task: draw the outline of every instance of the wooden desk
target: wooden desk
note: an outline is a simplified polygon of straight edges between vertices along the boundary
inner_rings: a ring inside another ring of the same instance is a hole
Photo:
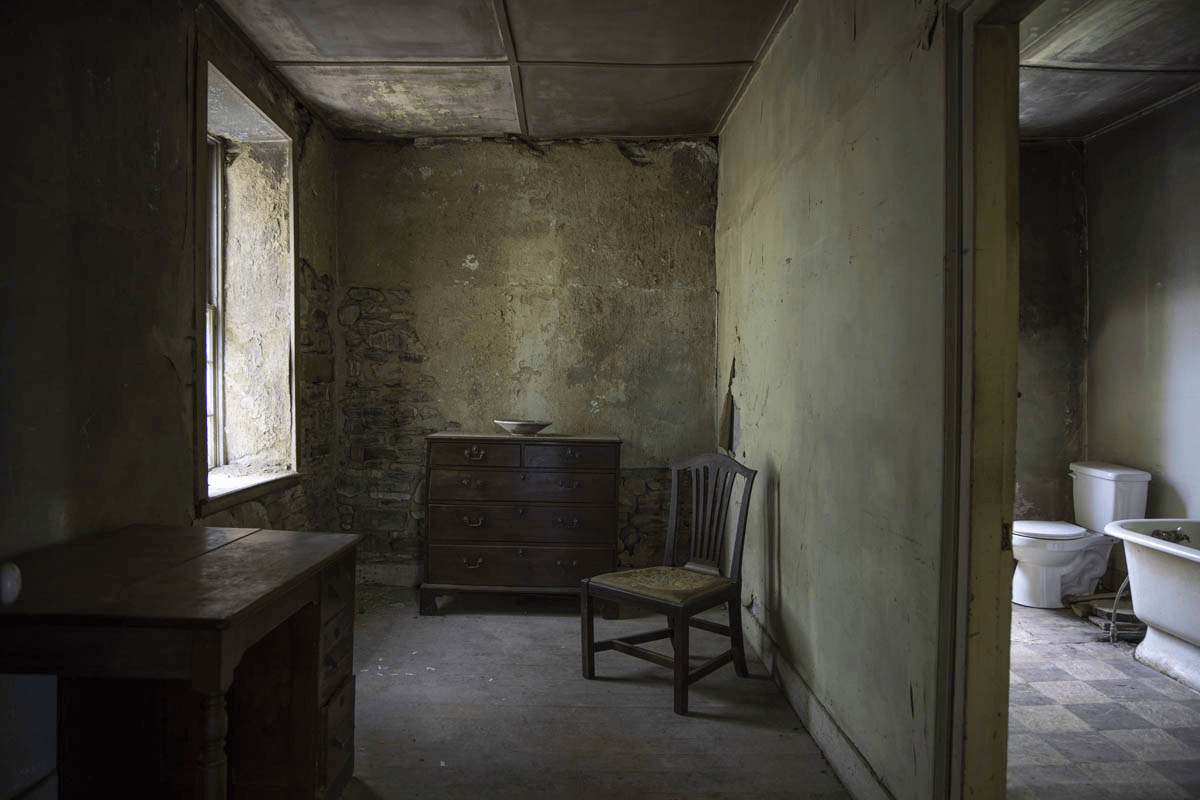
[[[353,769],[353,686],[352,649],[355,535],[262,530],[139,525],[29,552],[11,559],[23,570],[24,591],[12,606],[0,606],[0,673],[59,675],[59,778],[61,797],[94,796],[104,785],[125,796],[194,797],[212,800],[234,797],[320,797],[340,791]]]

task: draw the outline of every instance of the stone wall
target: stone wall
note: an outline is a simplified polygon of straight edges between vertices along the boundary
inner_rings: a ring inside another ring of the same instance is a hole
[[[421,498],[416,495],[423,473],[423,438],[426,433],[449,427],[435,401],[429,380],[417,367],[428,359],[410,324],[411,290],[385,290],[355,287],[343,292],[337,316],[344,348],[344,375],[339,385],[344,405],[342,431],[344,453],[336,483],[337,511],[342,529],[361,533],[366,537],[360,548],[361,560],[386,560],[406,567],[402,575],[414,580],[421,558],[420,521],[422,517]]]
[[[617,561],[619,567],[644,567],[662,564],[665,545],[665,535],[668,519],[671,488],[671,477],[669,469],[642,468],[622,470],[619,494],[618,526],[619,536]]]
[[[340,528],[366,535],[364,577],[399,582],[416,581],[421,553],[421,485],[424,434],[441,430],[494,432],[493,418],[551,418],[551,432],[620,435],[626,480],[623,496],[622,563],[640,564],[661,558],[661,533],[654,539],[661,480],[644,478],[673,459],[714,448],[713,397],[715,149],[707,140],[620,146],[613,143],[558,143],[535,146],[503,141],[444,143],[412,146],[344,143],[339,147],[339,286],[335,293],[336,391],[343,446],[335,484]]]

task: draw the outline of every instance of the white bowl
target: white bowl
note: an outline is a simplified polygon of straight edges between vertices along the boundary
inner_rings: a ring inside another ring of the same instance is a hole
[[[549,421],[517,420],[503,420],[497,419],[493,422],[507,432],[514,435],[532,435],[553,424]]]

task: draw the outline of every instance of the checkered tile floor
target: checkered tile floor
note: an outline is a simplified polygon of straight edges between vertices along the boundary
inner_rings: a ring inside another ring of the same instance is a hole
[[[1009,800],[1165,800],[1200,798],[1200,694],[1133,659],[1134,644],[1108,643],[1106,634],[1067,610],[1058,611],[1027,608],[1013,604],[1007,796]]]

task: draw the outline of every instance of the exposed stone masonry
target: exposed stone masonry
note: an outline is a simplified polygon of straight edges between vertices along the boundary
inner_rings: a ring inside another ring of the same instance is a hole
[[[424,435],[459,427],[443,417],[438,408],[438,388],[431,377],[412,367],[425,361],[425,351],[409,323],[410,291],[355,287],[346,292],[336,312],[345,349],[346,377],[342,396],[344,459],[335,488],[340,529],[365,535],[360,550],[362,560],[409,565],[414,571],[423,558],[423,511]],[[670,484],[669,470],[659,468],[623,469],[619,495],[617,552],[619,566],[649,566],[662,563]]]
[[[336,517],[332,501],[336,459],[336,410],[334,392],[334,348],[330,320],[333,292],[333,281],[330,275],[319,273],[303,258],[300,263],[300,290],[297,335],[299,362],[297,424],[300,466],[306,495],[321,498],[320,502],[312,504],[309,514],[311,529],[336,532]]]
[[[423,435],[449,427],[437,407],[437,391],[430,378],[412,367],[427,360],[424,350],[409,322],[411,295],[409,290],[354,287],[345,292],[336,313],[344,344],[345,377],[342,392],[344,457],[335,487],[340,528],[365,535],[359,554],[368,560],[386,555],[391,562],[416,566],[422,559],[421,499],[417,494],[423,475]]]
[[[619,494],[618,525],[619,536],[617,561],[619,567],[642,567],[662,565],[665,544],[665,533],[668,520],[671,481],[669,469],[644,468],[622,470]]]

